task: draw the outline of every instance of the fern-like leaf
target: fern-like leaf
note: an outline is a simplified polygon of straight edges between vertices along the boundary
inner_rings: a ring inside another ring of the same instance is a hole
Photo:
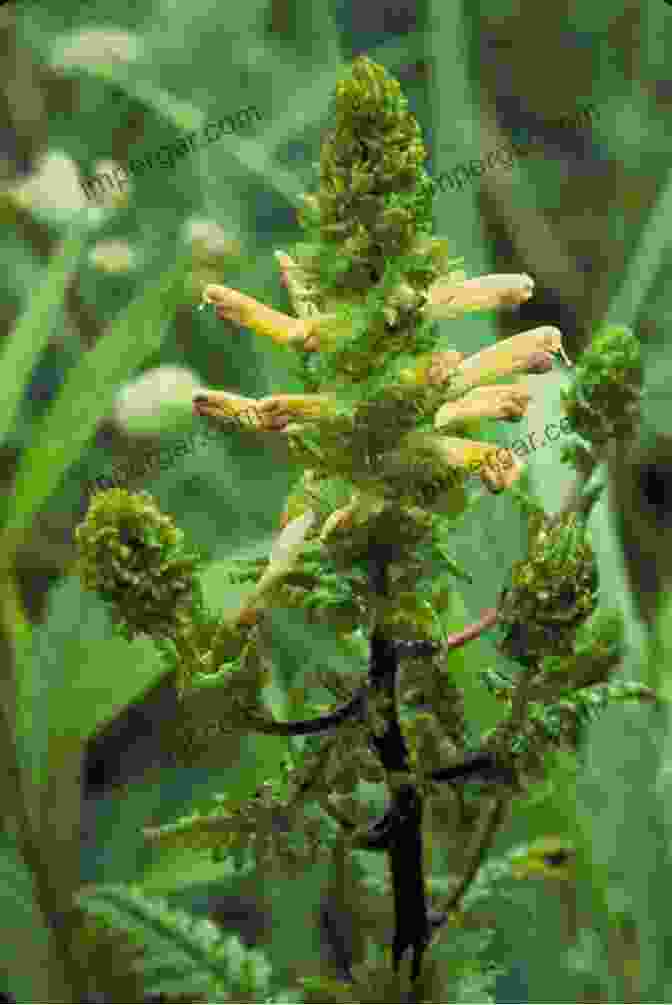
[[[163,898],[146,896],[138,886],[109,884],[84,888],[77,896],[80,907],[109,929],[126,933],[142,950],[134,964],[143,978],[146,995],[161,995],[163,999],[214,1002],[246,1001],[255,1002],[269,1001],[270,966],[262,952],[246,949],[236,935],[224,936],[218,927],[207,918],[196,918],[185,911],[170,905]]]

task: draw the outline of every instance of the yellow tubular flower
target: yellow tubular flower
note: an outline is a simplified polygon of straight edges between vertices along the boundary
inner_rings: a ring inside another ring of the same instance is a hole
[[[356,491],[353,496],[349,504],[331,513],[324,523],[320,533],[320,541],[324,542],[334,530],[338,527],[343,529],[352,526],[360,498],[360,493]]]
[[[464,313],[474,311],[492,309],[509,306],[516,306],[529,300],[534,290],[534,281],[528,274],[493,274],[460,281],[448,277],[437,281],[430,288],[428,292],[429,299],[424,310],[425,315],[433,320],[455,318]]]
[[[299,319],[311,318],[318,313],[314,298],[316,291],[311,287],[306,273],[291,257],[281,250],[275,250],[274,255],[281,271],[281,281],[286,288],[294,311]]]
[[[532,396],[523,382],[510,385],[495,385],[479,387],[470,391],[457,401],[446,403],[435,413],[434,424],[437,430],[458,426],[467,421],[483,418],[491,418],[511,421],[521,418],[525,413]]]
[[[248,327],[257,334],[269,337],[278,344],[286,346],[297,339],[304,340],[315,333],[319,325],[319,318],[309,319],[296,319],[261,303],[253,298],[233,289],[209,283],[203,291],[203,302],[215,305],[217,318],[232,321],[242,327]]]
[[[237,419],[242,426],[267,431],[283,429],[294,419],[318,418],[329,414],[331,403],[329,396],[322,394],[279,394],[257,399],[219,390],[201,389],[192,397],[195,414],[211,418],[223,424]]]
[[[413,431],[404,438],[403,448],[412,452],[414,448],[432,451],[437,459],[448,469],[461,469],[468,474],[478,473],[486,487],[493,493],[499,492],[515,483],[523,472],[523,464],[506,448],[502,448],[492,444],[465,438],[450,437]]]
[[[194,414],[211,418],[222,424],[231,424],[231,420],[238,420],[241,425],[247,425],[253,428],[260,428],[260,423],[257,411],[258,400],[231,392],[206,389],[202,389],[193,395],[192,401]]]
[[[515,335],[468,357],[458,365],[456,378],[451,381],[451,390],[456,389],[467,390],[486,379],[526,372],[530,366],[541,353],[560,354],[567,365],[572,365],[564,353],[561,331],[553,326],[542,326],[526,332]]]

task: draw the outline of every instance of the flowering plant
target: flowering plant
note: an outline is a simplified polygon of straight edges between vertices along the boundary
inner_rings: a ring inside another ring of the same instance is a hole
[[[480,420],[520,421],[533,395],[523,377],[548,371],[559,356],[568,366],[559,329],[545,326],[521,333],[472,355],[435,347],[433,321],[523,303],[533,295],[534,281],[527,274],[468,277],[444,240],[432,236],[431,211],[435,185],[423,168],[425,153],[419,129],[397,84],[382,67],[362,57],[336,88],[335,125],[322,144],[319,192],[306,196],[299,218],[307,237],[292,253],[275,252],[294,317],[239,291],[210,282],[202,295],[218,316],[293,351],[304,392],[272,394],[257,401],[229,390],[201,389],[194,396],[194,410],[215,427],[245,413],[255,427],[285,438],[291,455],[304,469],[279,519],[279,533],[267,560],[238,562],[231,578],[253,585],[242,605],[227,618],[208,610],[199,585],[197,557],[185,552],[181,534],[147,494],[115,489],[95,494],[77,535],[81,581],[106,599],[129,641],[141,634],[153,638],[176,677],[184,705],[206,691],[217,729],[306,738],[288,767],[247,802],[222,796],[215,810],[144,831],[149,842],[201,849],[264,869],[275,858],[296,866],[327,854],[340,855],[347,881],[364,889],[359,852],[387,856],[394,914],[391,957],[364,945],[347,966],[348,984],[305,979],[302,992],[310,1000],[398,1001],[412,989],[417,1001],[445,1000],[445,930],[456,940],[469,919],[464,902],[508,809],[544,779],[548,751],[576,748],[581,728],[596,711],[585,695],[605,684],[615,697],[652,697],[648,691],[608,682],[621,654],[620,621],[599,607],[597,568],[585,521],[600,492],[591,478],[602,459],[605,436],[628,437],[636,427],[641,368],[637,341],[626,328],[600,330],[565,402],[575,442],[566,457],[580,472],[571,503],[553,517],[518,489],[525,466],[510,454],[494,460],[492,444],[477,438]],[[445,637],[439,622],[460,580],[470,578],[447,551],[447,533],[472,507],[475,496],[454,474],[475,465],[487,493],[513,492],[529,517],[529,552],[511,569],[509,585],[477,622]],[[270,713],[263,694],[274,662],[267,631],[272,612],[284,608],[303,610],[306,620],[326,625],[358,666],[349,681],[323,671],[315,681],[342,699],[336,707],[314,706],[311,717],[283,722]],[[455,866],[453,887],[433,897],[427,881],[426,813],[433,803],[444,816]],[[474,684],[459,677],[455,652],[494,627],[501,629],[500,651],[518,667],[507,676],[486,670]],[[495,726],[474,737],[464,717],[466,687],[479,687],[496,697],[502,710]],[[377,819],[370,821],[360,782],[386,787],[386,804]],[[485,787],[475,803],[466,804],[462,788],[474,780]],[[482,991],[493,980],[483,972]]]

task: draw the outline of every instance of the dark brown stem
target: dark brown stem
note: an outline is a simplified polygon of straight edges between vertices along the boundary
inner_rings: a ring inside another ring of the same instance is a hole
[[[492,752],[482,751],[466,755],[459,763],[445,768],[433,771],[430,776],[433,781],[440,782],[463,782],[475,778],[485,781],[509,784],[515,784],[516,778],[511,766]]]
[[[423,869],[422,824],[423,800],[411,772],[408,752],[399,721],[396,697],[396,679],[398,667],[398,656],[394,641],[385,637],[377,625],[372,633],[369,675],[369,696],[373,725],[370,740],[385,770],[391,794],[390,804],[383,818],[375,825],[373,837],[378,837],[389,858],[394,900],[395,928],[392,950],[394,970],[398,971],[406,950],[412,949],[411,980],[415,982],[420,976],[422,959],[432,933],[432,924],[428,910]],[[387,563],[372,561],[371,583],[375,595],[388,597]]]
[[[288,736],[306,735],[329,731],[351,718],[362,714],[365,706],[366,697],[366,686],[361,686],[351,700],[344,705],[330,713],[307,720],[296,720],[283,722],[249,713],[247,713],[245,725],[257,732],[271,735]]]

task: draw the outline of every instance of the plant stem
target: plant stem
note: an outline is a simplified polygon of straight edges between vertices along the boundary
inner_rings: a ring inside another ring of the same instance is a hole
[[[449,650],[453,650],[478,637],[485,631],[497,623],[499,617],[497,608],[490,608],[483,612],[480,619],[458,632],[446,637],[445,648]]]
[[[273,735],[290,736],[306,735],[323,732],[330,730],[351,718],[361,714],[365,706],[366,686],[362,686],[348,702],[334,711],[311,719],[282,722],[265,716],[258,716],[253,713],[247,713],[246,725],[257,732]]]
[[[371,740],[386,773],[391,799],[384,820],[384,845],[389,858],[393,889],[395,924],[392,952],[394,969],[398,971],[404,954],[410,947],[413,951],[411,980],[415,982],[420,975],[422,958],[430,938],[432,927],[428,913],[423,868],[422,829],[423,800],[411,773],[408,752],[399,721],[396,697],[397,652],[394,641],[385,638],[379,626],[375,624],[371,639],[371,659],[369,671],[370,696],[369,701],[373,711]],[[371,583],[374,593],[384,597],[388,595],[387,562],[372,560],[371,565]]]

